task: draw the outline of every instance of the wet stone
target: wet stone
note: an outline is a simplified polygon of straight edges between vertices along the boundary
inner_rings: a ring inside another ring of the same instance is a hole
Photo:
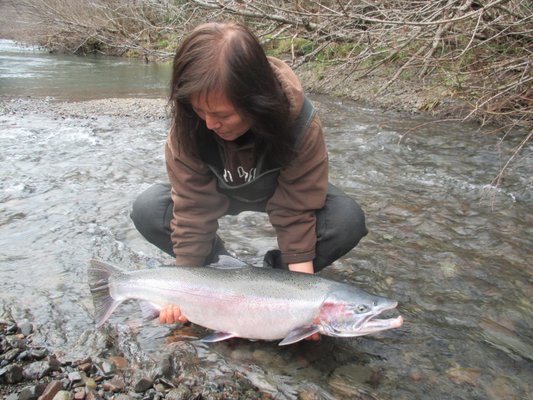
[[[15,324],[11,324],[5,328],[5,332],[8,336],[9,335],[16,333],[18,330],[18,326]]]
[[[21,333],[24,337],[29,336],[32,332],[33,334],[33,325],[31,322],[27,321],[22,321],[18,323],[18,327]]]
[[[40,397],[39,400],[52,400],[57,393],[64,388],[63,384],[60,381],[54,380],[47,385],[44,391]]]
[[[298,396],[298,400],[320,400],[321,398],[321,396],[317,393],[314,391],[307,389],[303,389],[299,391]]]
[[[14,384],[18,383],[22,381],[24,377],[23,374],[23,368],[17,365],[9,365],[1,370],[3,371],[1,373],[0,371],[0,376],[6,384]]]
[[[35,400],[39,398],[44,391],[46,387],[46,384],[42,383],[44,384],[40,384],[28,386],[24,387],[19,393],[18,399],[21,400]]]
[[[252,353],[249,349],[243,348],[237,348],[231,352],[231,358],[238,361],[243,361],[250,360],[252,357]]]
[[[53,400],[72,400],[72,394],[68,391],[64,390],[60,390],[53,398]]]
[[[92,363],[90,362],[86,362],[88,363],[79,364],[77,368],[81,371],[86,372],[90,371],[91,367],[92,367]]]
[[[166,386],[165,385],[161,383],[158,383],[154,385],[154,388],[157,392],[161,393],[165,391],[166,390]]]
[[[1,357],[1,359],[6,360],[4,361],[10,362],[14,360],[21,352],[22,351],[18,348],[13,348],[4,353]]]
[[[11,348],[25,349],[26,345],[23,339],[15,335],[10,335],[5,338],[7,345]]]
[[[77,371],[73,371],[75,372],[70,372],[68,375],[68,379],[72,382],[78,382],[82,380],[82,375]]]
[[[59,363],[54,357],[50,357],[46,360],[42,361],[37,361],[30,364],[25,368],[23,372],[24,378],[29,379],[40,379],[48,375],[53,371],[58,371],[60,367]]]
[[[172,376],[173,374],[173,370],[172,365],[169,358],[166,358],[161,360],[154,370],[154,376],[159,377],[163,377],[168,378]]]
[[[178,388],[172,389],[166,394],[165,399],[168,400],[189,400],[192,394],[191,390],[186,386],[181,384]]]
[[[103,387],[105,391],[118,392],[122,391],[125,387],[125,383],[123,378],[119,375],[115,375],[109,382],[104,383]]]
[[[113,363],[108,361],[105,361],[101,363],[100,368],[102,375],[106,376],[110,376],[114,374],[116,371],[116,367]]]
[[[31,357],[34,359],[38,360],[43,359],[46,355],[46,351],[43,349],[31,349],[30,352]]]
[[[91,392],[87,392],[85,399],[86,400],[100,400],[104,398],[99,394],[93,391],[89,391]]]
[[[267,351],[263,350],[255,350],[252,354],[253,359],[260,363],[268,365],[269,364],[273,362],[274,356],[274,355]]]
[[[123,393],[122,393],[113,397],[114,400],[132,400],[135,398]]]
[[[91,357],[87,357],[80,360],[73,361],[72,364],[73,367],[78,367],[83,364],[91,364],[92,366],[92,359]]]
[[[152,387],[153,381],[148,377],[139,377],[141,378],[137,378],[134,382],[133,388],[135,392],[144,392],[148,390],[148,389]]]
[[[87,377],[82,377],[82,380],[86,387],[90,390],[94,390],[97,388],[97,384],[93,378]]]
[[[16,356],[17,361],[28,361],[33,360],[31,353],[29,350],[25,350],[19,353],[17,357]]]
[[[127,367],[128,365],[128,361],[124,357],[118,356],[111,356],[110,358],[109,356],[109,361],[113,363],[117,369],[123,369]]]

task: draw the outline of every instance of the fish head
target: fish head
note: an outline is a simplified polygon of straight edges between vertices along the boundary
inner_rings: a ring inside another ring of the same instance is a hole
[[[395,309],[398,302],[381,297],[372,295],[355,288],[349,287],[337,290],[330,294],[321,305],[317,323],[321,326],[321,332],[326,335],[340,337],[349,337],[360,336],[389,329],[400,327],[403,323],[403,318],[400,316],[393,318],[375,318],[385,311]]]

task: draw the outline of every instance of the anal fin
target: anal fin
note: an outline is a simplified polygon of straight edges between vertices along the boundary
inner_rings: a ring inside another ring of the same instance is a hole
[[[225,340],[232,338],[237,337],[235,334],[226,332],[216,332],[214,333],[209,335],[201,339],[202,342],[211,343],[217,342]]]
[[[155,304],[147,302],[140,302],[140,306],[142,313],[144,322],[145,321],[149,321],[153,319],[158,318],[161,310],[161,307]]]

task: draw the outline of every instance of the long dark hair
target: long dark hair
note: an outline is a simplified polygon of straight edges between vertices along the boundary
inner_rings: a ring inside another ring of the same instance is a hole
[[[256,152],[265,148],[271,159],[283,165],[291,159],[294,153],[293,141],[289,132],[290,114],[288,101],[274,74],[264,51],[257,39],[245,26],[238,24],[208,23],[197,26],[178,48],[174,60],[171,84],[170,102],[172,113],[172,133],[186,151],[199,151],[196,147],[199,143],[207,143],[212,134],[192,109],[190,99],[192,95],[207,96],[213,92],[223,93],[241,116],[251,123],[251,130],[255,136]]]

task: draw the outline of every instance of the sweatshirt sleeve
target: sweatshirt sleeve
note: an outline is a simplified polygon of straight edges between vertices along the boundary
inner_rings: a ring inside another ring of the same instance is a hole
[[[309,261],[315,259],[316,233],[316,211],[324,207],[328,188],[328,158],[321,125],[319,118],[315,117],[308,131],[298,144],[296,159],[281,170],[276,191],[267,204],[267,211],[271,222],[276,231],[278,244],[282,254],[282,261],[288,264]]]
[[[173,217],[171,221],[171,238],[173,245],[173,250],[176,257],[176,264],[202,266],[211,249],[218,227],[218,218],[224,214],[229,206],[229,201],[227,197],[217,191],[216,179],[204,162],[180,149],[179,142],[170,134],[165,147],[166,168],[171,185],[171,194],[174,205],[173,210]]]

